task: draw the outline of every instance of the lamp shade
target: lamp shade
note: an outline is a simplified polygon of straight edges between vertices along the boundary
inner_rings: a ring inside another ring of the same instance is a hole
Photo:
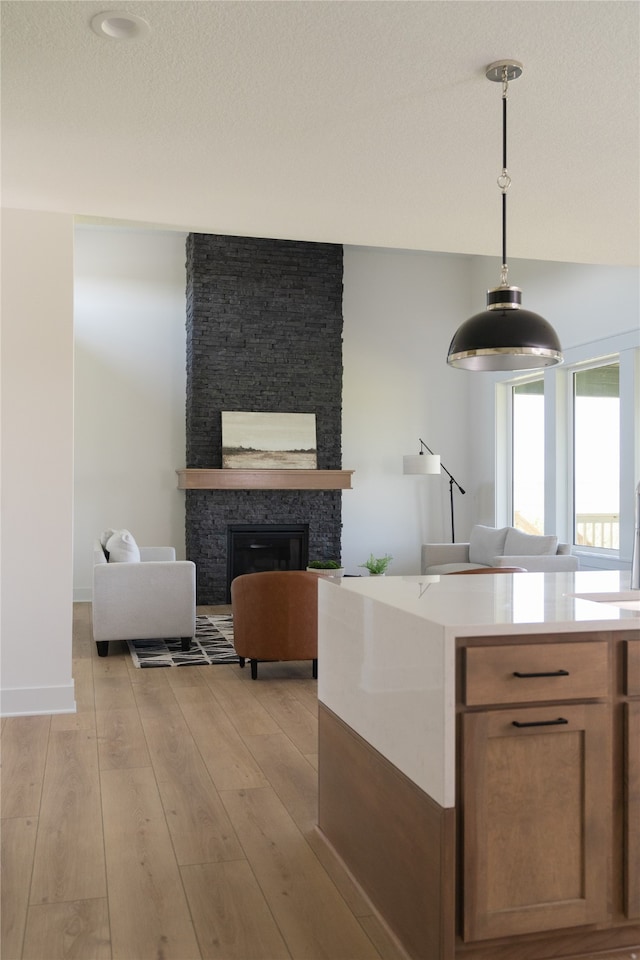
[[[517,307],[510,306],[502,308],[492,307],[469,318],[456,331],[449,347],[447,362],[452,366],[475,371],[494,371],[523,370],[555,365],[563,361],[560,342],[552,326],[539,314]]]
[[[403,474],[407,475],[410,474],[439,474],[441,471],[440,455],[426,454],[420,454],[414,455],[405,455],[403,458]]]

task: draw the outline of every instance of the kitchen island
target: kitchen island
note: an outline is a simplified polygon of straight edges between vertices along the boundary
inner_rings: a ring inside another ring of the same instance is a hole
[[[640,594],[627,591],[628,574],[612,571],[488,576],[352,578],[319,584],[319,828],[413,960],[545,960],[593,955],[628,957],[640,946]]]

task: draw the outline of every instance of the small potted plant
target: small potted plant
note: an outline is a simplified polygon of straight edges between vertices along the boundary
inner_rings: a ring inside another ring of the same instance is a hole
[[[385,554],[383,557],[375,558],[372,553],[367,561],[359,566],[365,568],[369,571],[370,576],[380,576],[384,575],[389,565],[393,558],[391,555]]]
[[[344,574],[344,569],[338,561],[330,559],[328,560],[315,560],[310,562],[306,568],[307,571],[317,574],[318,576],[333,577],[342,577]]]

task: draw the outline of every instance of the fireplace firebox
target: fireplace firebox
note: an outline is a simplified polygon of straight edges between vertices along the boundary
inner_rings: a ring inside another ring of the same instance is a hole
[[[230,589],[232,580],[237,576],[248,573],[278,570],[304,570],[308,562],[308,549],[309,529],[308,524],[235,524],[227,526],[227,602],[230,602]]]

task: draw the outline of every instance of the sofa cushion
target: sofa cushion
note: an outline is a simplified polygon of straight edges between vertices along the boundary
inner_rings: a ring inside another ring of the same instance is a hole
[[[559,537],[526,534],[514,528],[508,528],[504,548],[500,553],[506,556],[518,555],[525,556],[556,555]]]
[[[118,562],[140,562],[140,550],[132,534],[126,529],[113,531],[111,536],[108,540],[105,548],[108,554],[109,563]]]
[[[119,532],[112,529],[107,529],[101,533],[99,539],[101,546],[105,549],[108,541],[113,534]]]
[[[472,566],[482,565],[490,566],[494,557],[505,553],[504,548],[508,527],[496,528],[480,525],[475,525],[471,530],[469,546],[469,560]]]

